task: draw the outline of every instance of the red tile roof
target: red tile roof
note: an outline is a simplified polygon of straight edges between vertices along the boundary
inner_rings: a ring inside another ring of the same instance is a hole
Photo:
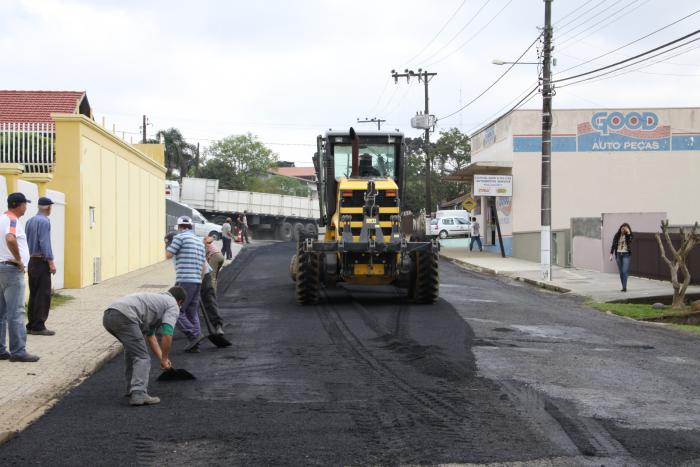
[[[291,177],[315,177],[315,171],[314,167],[278,167],[271,170],[280,175]]]
[[[50,113],[78,113],[78,106],[85,97],[85,91],[22,91],[0,90],[0,122],[26,122],[51,123]]]

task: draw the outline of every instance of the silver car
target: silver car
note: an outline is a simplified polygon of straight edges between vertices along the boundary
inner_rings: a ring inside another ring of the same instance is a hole
[[[449,237],[466,236],[470,236],[472,231],[471,221],[464,217],[441,217],[443,218],[431,220],[430,227],[430,236],[439,236],[442,240]]]

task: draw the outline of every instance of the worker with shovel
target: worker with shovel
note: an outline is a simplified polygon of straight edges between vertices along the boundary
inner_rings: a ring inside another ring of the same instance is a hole
[[[151,362],[148,354],[147,345],[160,362],[161,369],[167,370],[172,367],[169,356],[174,328],[180,313],[180,306],[188,299],[185,290],[180,287],[172,287],[165,293],[136,293],[121,298],[113,302],[104,313],[103,322],[104,328],[120,341],[124,346],[127,392],[130,398],[129,404],[135,406],[159,404],[160,399],[149,395],[147,391]],[[160,345],[155,335],[158,330],[162,336]]]

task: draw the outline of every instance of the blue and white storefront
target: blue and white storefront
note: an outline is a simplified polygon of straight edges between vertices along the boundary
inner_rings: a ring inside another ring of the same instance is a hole
[[[643,108],[638,109],[587,109],[555,110],[553,114],[552,145],[552,229],[556,236],[554,248],[557,263],[564,266],[571,263],[572,218],[596,218],[605,213],[665,213],[671,224],[691,224],[700,217],[700,108]],[[497,120],[472,135],[472,164],[456,176],[471,183],[474,174],[513,175],[513,198],[480,198],[477,212],[485,231],[486,243],[492,243],[490,203],[495,203],[507,247],[515,257],[539,261],[540,245],[541,127],[541,112],[537,110],[518,110]]]

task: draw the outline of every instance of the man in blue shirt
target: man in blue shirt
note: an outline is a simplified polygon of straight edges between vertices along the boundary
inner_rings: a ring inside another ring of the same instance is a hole
[[[28,282],[30,291],[28,305],[28,322],[26,326],[28,334],[51,336],[56,333],[46,328],[45,323],[48,317],[51,301],[52,286],[51,275],[56,273],[50,237],[51,227],[49,217],[51,213],[53,203],[51,199],[46,197],[41,197],[38,201],[38,213],[28,221],[25,227],[30,255],[29,263],[27,268],[28,274]]]
[[[183,287],[188,297],[181,306],[181,310],[176,326],[188,337],[188,343],[184,351],[194,353],[199,351],[198,347],[203,337],[201,331],[198,313],[199,309],[200,291],[206,261],[203,241],[193,231],[192,220],[187,216],[180,216],[177,221],[179,233],[173,239],[166,249],[166,259],[174,258],[176,277],[176,286]]]

